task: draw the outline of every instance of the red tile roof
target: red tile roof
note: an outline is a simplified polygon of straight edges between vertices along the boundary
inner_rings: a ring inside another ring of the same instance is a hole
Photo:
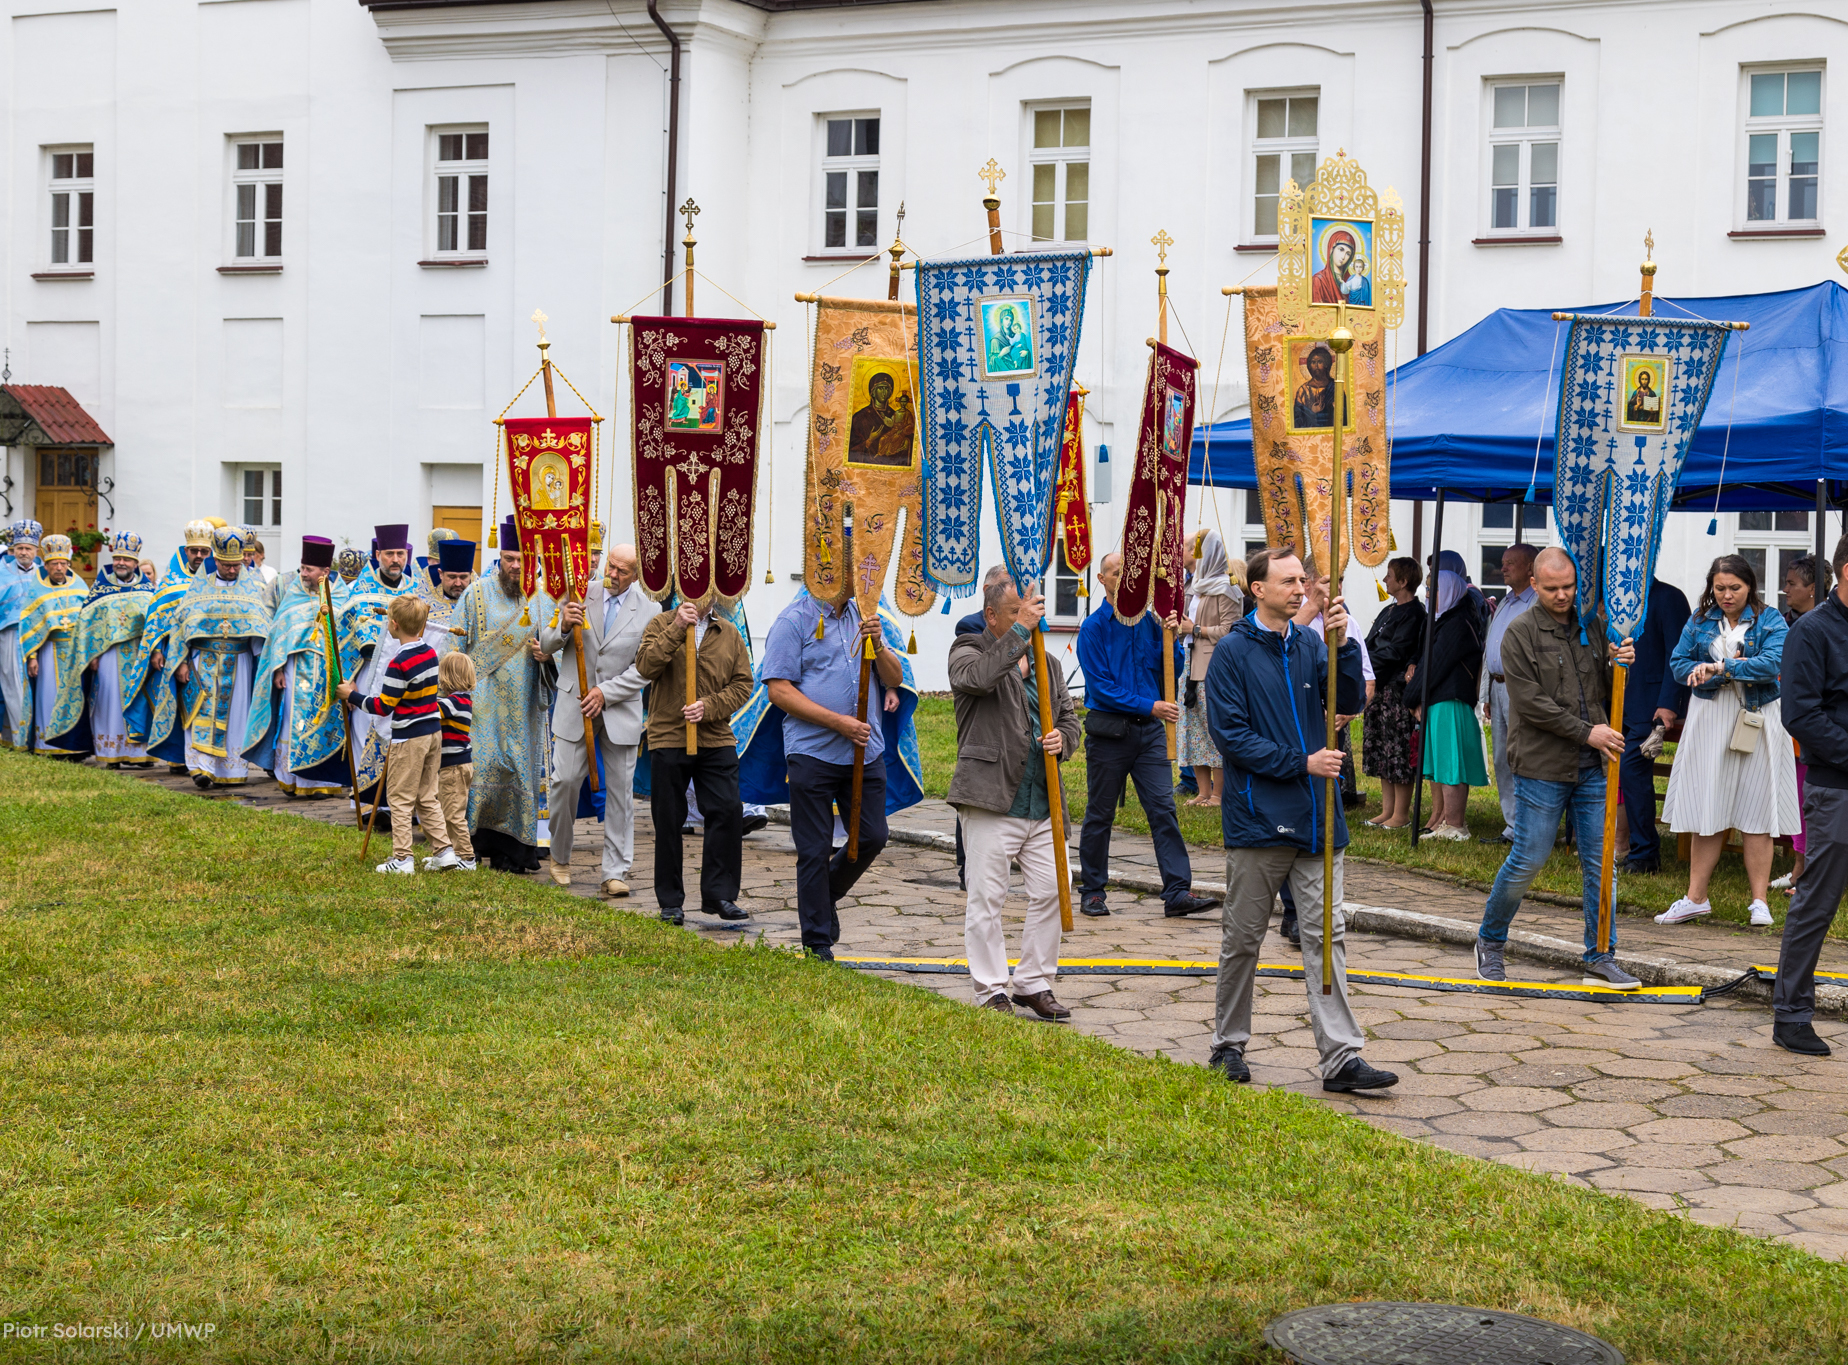
[[[6,385],[1,391],[16,401],[23,412],[45,435],[44,445],[114,445],[112,440],[66,389],[55,385]]]

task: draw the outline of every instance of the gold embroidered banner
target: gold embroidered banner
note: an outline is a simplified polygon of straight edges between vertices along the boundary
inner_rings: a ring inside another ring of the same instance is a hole
[[[1290,546],[1305,559],[1327,556],[1332,496],[1333,425],[1336,402],[1333,353],[1321,337],[1293,334],[1280,319],[1275,288],[1246,289],[1243,294],[1254,459],[1268,544]],[[1351,402],[1343,404],[1343,460],[1352,497],[1350,524],[1343,538],[1360,564],[1374,567],[1385,561],[1391,550],[1383,331],[1377,331],[1371,341],[1356,341],[1349,354]]]
[[[929,610],[936,596],[923,574],[922,488],[917,413],[916,309],[911,305],[882,300],[823,298],[818,301],[812,362],[805,504],[805,585],[812,596],[835,607],[855,598],[864,619],[875,617],[893,559],[898,560],[892,598],[899,612],[914,617]]]

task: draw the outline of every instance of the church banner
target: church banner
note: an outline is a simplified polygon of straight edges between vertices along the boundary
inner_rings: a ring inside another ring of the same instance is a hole
[[[522,592],[527,597],[534,596],[541,562],[548,594],[563,599],[563,586],[570,583],[572,595],[582,600],[589,584],[589,499],[593,476],[594,419],[546,417],[502,420],[510,485],[522,554]]]
[[[1087,391],[1076,387],[1068,399],[1061,449],[1055,508],[1067,568],[1077,573],[1088,567],[1091,560],[1091,517],[1087,494],[1082,428],[1084,401]]]
[[[900,612],[912,617],[928,611],[936,596],[923,571],[922,481],[917,416],[916,308],[896,301],[824,298],[818,300],[812,357],[805,507],[805,587],[819,600],[837,608],[852,597],[865,620],[876,616],[890,567],[898,564],[891,598]]]
[[[1272,547],[1289,546],[1306,561],[1327,553],[1333,495],[1334,354],[1323,337],[1295,334],[1280,318],[1275,288],[1247,288],[1243,296],[1254,459],[1267,540]],[[1343,403],[1343,462],[1352,499],[1351,524],[1343,538],[1360,564],[1374,566],[1384,562],[1391,550],[1385,374],[1382,332],[1367,341],[1356,340],[1350,352],[1349,402]]]
[[[684,601],[730,605],[749,590],[758,454],[770,380],[764,323],[754,320],[665,317],[632,318],[633,466],[640,579],[649,597],[662,601],[677,592]]]
[[[1185,567],[1184,542],[1185,500],[1196,398],[1197,361],[1163,344],[1155,343],[1148,367],[1122,538],[1123,569],[1114,604],[1118,620],[1133,626],[1152,607],[1160,619],[1180,614]]]
[[[924,574],[936,591],[955,597],[971,595],[977,586],[984,461],[993,480],[1005,564],[1018,581],[1038,580],[1050,562],[1053,506],[1066,412],[1078,347],[1091,256],[1085,250],[1064,250],[919,263],[916,271],[921,364],[925,527]]]
[[[1578,567],[1579,619],[1590,626],[1602,604],[1610,642],[1638,636],[1646,613],[1649,588],[1671,498],[1722,361],[1730,324],[1645,317],[1572,317],[1560,386],[1553,511],[1561,542]]]

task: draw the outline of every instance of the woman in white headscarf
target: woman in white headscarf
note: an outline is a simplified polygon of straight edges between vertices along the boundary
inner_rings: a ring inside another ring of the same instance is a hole
[[[1416,667],[1405,688],[1404,702],[1423,723],[1422,776],[1432,779],[1436,796],[1429,836],[1454,841],[1469,840],[1466,812],[1469,787],[1488,786],[1482,730],[1474,711],[1486,631],[1471,596],[1471,587],[1461,575],[1446,568],[1437,574],[1437,621],[1432,638],[1430,668]]]
[[[1189,662],[1184,690],[1178,760],[1193,767],[1198,793],[1189,805],[1217,807],[1221,799],[1221,756],[1211,738],[1207,719],[1204,680],[1215,645],[1242,616],[1243,590],[1233,578],[1224,544],[1218,532],[1208,529],[1195,535],[1187,613],[1194,626],[1189,642]]]

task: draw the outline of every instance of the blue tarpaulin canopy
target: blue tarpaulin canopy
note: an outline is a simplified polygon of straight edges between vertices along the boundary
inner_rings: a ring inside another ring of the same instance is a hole
[[[1749,330],[1733,334],[1678,486],[1675,507],[1697,512],[1717,506],[1722,510],[1769,510],[1814,507],[1817,479],[1826,479],[1832,506],[1848,493],[1848,288],[1824,282],[1805,289],[1741,296],[1654,300],[1657,317],[1748,322]],[[1475,501],[1524,500],[1551,503],[1560,368],[1568,323],[1553,321],[1550,310],[1501,309],[1428,354],[1400,365],[1393,373],[1391,491],[1396,499],[1430,499],[1441,487],[1449,497]],[[1228,488],[1256,488],[1249,419],[1195,428],[1190,482]],[[1635,303],[1569,310],[1634,317]]]

